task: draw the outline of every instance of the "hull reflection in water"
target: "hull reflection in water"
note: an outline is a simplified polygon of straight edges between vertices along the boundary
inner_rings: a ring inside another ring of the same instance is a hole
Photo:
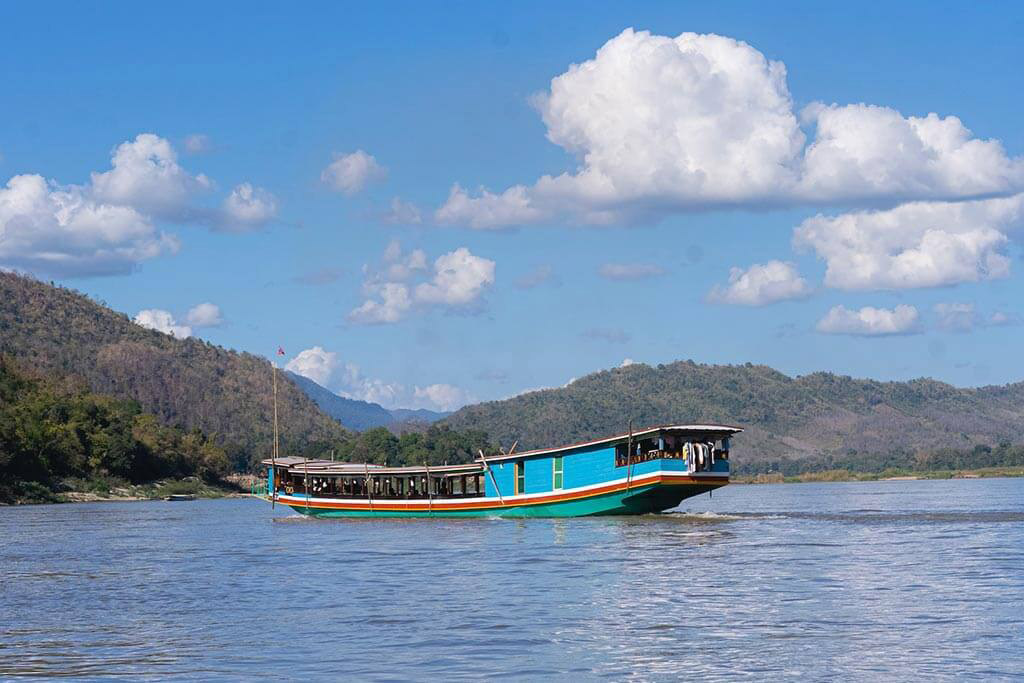
[[[322,517],[464,517],[469,516],[558,517],[647,514],[674,508],[683,500],[728,484],[729,478],[728,456],[731,437],[742,429],[723,425],[665,425],[563,447],[480,457],[473,464],[403,467],[345,463],[289,457],[262,461],[267,467],[267,499],[287,505],[299,513]]]

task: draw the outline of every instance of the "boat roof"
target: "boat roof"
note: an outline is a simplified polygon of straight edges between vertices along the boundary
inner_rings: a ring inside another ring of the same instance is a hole
[[[591,440],[566,445],[487,457],[487,463],[499,462],[526,457],[554,453],[610,443],[630,438],[642,438],[652,435],[666,432],[685,435],[702,436],[728,436],[744,431],[742,427],[727,425],[705,424],[668,424],[649,427]],[[483,462],[478,457],[477,462]]]
[[[349,476],[364,475],[368,472],[374,475],[384,475],[403,476],[425,474],[428,470],[432,474],[439,474],[456,476],[480,472],[483,466],[477,462],[451,465],[413,466],[387,466],[376,464],[353,463],[288,456],[280,458],[263,460],[261,464],[269,466],[275,465],[296,474],[308,474],[317,476],[334,475],[344,475]]]

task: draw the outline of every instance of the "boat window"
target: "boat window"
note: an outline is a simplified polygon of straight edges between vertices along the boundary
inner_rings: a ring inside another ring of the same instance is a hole
[[[564,480],[563,460],[563,456],[557,456],[553,458],[553,489],[562,489]]]
[[[515,462],[515,494],[525,493],[525,481],[524,462]]]

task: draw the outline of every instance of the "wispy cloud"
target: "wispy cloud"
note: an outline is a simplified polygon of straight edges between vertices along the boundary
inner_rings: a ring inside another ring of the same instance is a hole
[[[326,267],[309,271],[293,277],[292,281],[298,284],[314,286],[320,286],[330,284],[339,280],[344,274],[344,269],[337,267]]]
[[[808,297],[812,290],[805,279],[801,277],[792,263],[774,260],[763,264],[754,264],[746,270],[734,267],[730,271],[729,284],[724,287],[717,285],[709,292],[708,301],[718,303],[753,306],[760,306],[784,300]]]
[[[599,267],[598,272],[601,277],[613,281],[628,281],[648,279],[662,276],[666,272],[661,266],[651,263],[605,263]]]
[[[821,333],[860,336],[883,336],[912,334],[921,332],[917,308],[909,305],[899,305],[892,309],[865,307],[858,310],[850,310],[841,305],[833,307],[818,323],[816,329]]]
[[[528,272],[520,276],[514,283],[515,287],[522,289],[531,289],[546,284],[554,286],[561,286],[562,280],[557,274],[552,266],[548,264],[543,264],[537,266]]]
[[[588,339],[616,344],[625,344],[631,340],[631,335],[623,329],[614,327],[597,327],[590,328],[581,333],[581,336]]]
[[[353,196],[363,191],[369,184],[382,180],[387,177],[387,170],[371,155],[360,149],[348,154],[340,154],[321,172],[321,181],[327,186],[348,196]]]

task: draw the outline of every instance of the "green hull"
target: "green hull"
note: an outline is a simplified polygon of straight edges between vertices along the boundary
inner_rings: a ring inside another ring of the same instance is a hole
[[[460,510],[427,511],[423,510],[350,510],[309,507],[302,504],[288,504],[295,512],[319,518],[377,518],[442,517],[446,518],[473,517],[570,517],[605,515],[637,515],[658,512],[676,507],[683,500],[719,488],[720,484],[695,484],[677,485],[655,484],[629,490],[591,496],[572,500],[538,504],[514,504],[509,502],[502,506],[496,499],[494,506]]]

